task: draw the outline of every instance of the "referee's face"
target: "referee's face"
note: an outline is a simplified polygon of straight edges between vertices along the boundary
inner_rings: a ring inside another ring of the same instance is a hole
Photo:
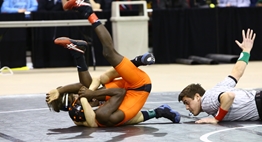
[[[197,92],[196,95],[195,94],[194,99],[187,97],[185,95],[185,98],[184,96],[182,100],[187,110],[188,110],[195,116],[197,116],[201,111],[201,98],[199,94]]]

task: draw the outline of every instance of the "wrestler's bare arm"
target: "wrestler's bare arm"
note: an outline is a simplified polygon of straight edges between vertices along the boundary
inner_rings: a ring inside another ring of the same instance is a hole
[[[86,98],[83,97],[81,98],[80,99],[84,112],[84,116],[85,114],[86,121],[81,124],[88,127],[98,127],[98,125],[96,123],[95,117],[95,113],[94,111],[88,102]]]
[[[118,95],[120,94],[125,95],[126,91],[125,89],[121,88],[114,88],[104,89],[93,91],[92,91],[88,89],[84,86],[80,88],[79,93],[80,97],[84,97],[88,99],[89,100],[94,99],[92,98],[97,98],[102,97],[109,96],[113,97],[112,96]]]
[[[53,89],[46,94],[46,101],[47,103],[51,103],[54,100],[58,99],[60,94],[69,93],[78,93],[78,91],[83,85],[80,83],[73,83],[75,84],[71,84],[59,87],[57,89]]]

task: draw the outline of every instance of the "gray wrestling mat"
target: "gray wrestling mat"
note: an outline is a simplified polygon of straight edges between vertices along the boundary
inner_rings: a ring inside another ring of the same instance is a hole
[[[189,116],[188,111],[184,108],[183,103],[177,101],[178,92],[167,92],[165,93],[151,93],[143,109],[150,109],[155,108],[163,104],[169,104],[174,109],[180,112],[182,116],[180,124],[173,124],[168,120],[163,118],[159,119],[154,119],[135,125],[110,128],[93,128],[79,127],[75,126],[66,112],[57,113],[53,112],[50,112],[45,103],[45,94],[27,95],[22,95],[0,96],[0,102],[1,106],[0,111],[0,120],[1,124],[0,129],[0,142],[44,142],[48,141],[53,142],[59,141],[72,142],[84,141],[97,142],[114,142],[118,141],[129,142],[207,142],[257,142],[262,140],[262,122],[224,122],[217,125],[205,124],[194,124],[194,122],[197,118]],[[204,112],[198,118],[207,116]]]

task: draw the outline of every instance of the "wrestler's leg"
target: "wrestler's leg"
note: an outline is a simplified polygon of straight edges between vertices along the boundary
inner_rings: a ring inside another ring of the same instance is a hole
[[[104,25],[100,24],[94,29],[103,46],[103,55],[112,66],[115,67],[122,61],[123,57],[123,56],[118,53],[115,49],[114,47],[112,38],[108,31],[105,27]],[[137,67],[141,65],[146,65],[153,64],[155,61],[154,55],[147,53],[146,54],[138,56],[134,59],[130,61]]]
[[[115,67],[121,62],[124,57],[118,53],[115,49],[113,45],[113,41],[108,31],[104,26],[104,25],[101,24],[94,29],[103,46],[103,55],[110,64],[114,67]]]
[[[153,55],[154,54],[148,53],[144,53],[146,54],[140,55],[135,57],[134,59],[130,60],[136,67],[138,67],[142,65],[150,65],[155,63],[155,59]],[[115,79],[116,78],[120,77],[120,75],[118,73],[114,68],[111,68],[105,72],[101,75],[100,76],[100,80],[101,84],[105,84]]]
[[[73,9],[79,12],[85,17],[87,18],[92,25],[93,28],[103,46],[103,54],[104,56],[107,60],[114,68],[118,66],[122,61],[124,58],[124,56],[120,55],[115,49],[114,47],[112,38],[108,31],[104,26],[99,20],[95,13],[93,11],[91,5],[88,1],[84,2],[82,1],[70,0],[64,5],[64,9]],[[136,66],[131,63],[131,64],[118,68],[117,71],[121,77],[125,79],[129,83],[135,84],[136,83],[141,82],[141,78],[146,73],[141,73],[137,67],[136,69]],[[126,74],[127,70],[132,70],[132,71],[136,70],[138,71],[134,74],[138,77],[134,78],[130,78],[131,75],[127,73]],[[132,61],[127,61],[130,62]],[[139,76],[136,75],[138,74]]]
[[[126,60],[125,63],[121,64],[123,61],[125,57],[121,55],[117,52],[113,46],[113,42],[111,37],[104,25],[101,24],[94,29],[101,42],[103,46],[103,54],[104,56],[107,60],[116,70],[119,75],[120,76],[130,84],[131,84],[137,87],[137,83],[141,82],[142,78],[143,80],[147,75],[135,66],[130,60]],[[147,83],[150,83],[149,78],[148,76]],[[127,65],[127,62],[131,62],[129,63]],[[129,73],[131,72],[132,74]]]
[[[136,124],[147,121],[153,118],[157,118],[157,119],[162,117],[168,119],[174,123],[179,123],[180,121],[180,114],[176,111],[172,109],[171,108],[171,107],[165,104],[155,109],[149,110],[144,110],[137,113],[137,115],[130,120],[125,123],[124,125],[129,125]]]
[[[87,43],[85,41],[81,40],[76,40],[65,37],[60,37],[56,39],[55,39],[54,43],[62,46],[69,49],[73,49],[74,50],[70,50],[70,52],[74,59],[78,72],[79,79],[80,83],[87,87],[89,87],[92,81],[92,79],[90,73],[89,73],[85,58],[84,53],[87,47]]]

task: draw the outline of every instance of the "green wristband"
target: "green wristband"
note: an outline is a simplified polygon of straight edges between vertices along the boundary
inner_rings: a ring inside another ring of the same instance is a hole
[[[250,54],[246,52],[241,52],[240,57],[239,56],[238,61],[242,61],[246,62],[247,65],[250,57]]]

